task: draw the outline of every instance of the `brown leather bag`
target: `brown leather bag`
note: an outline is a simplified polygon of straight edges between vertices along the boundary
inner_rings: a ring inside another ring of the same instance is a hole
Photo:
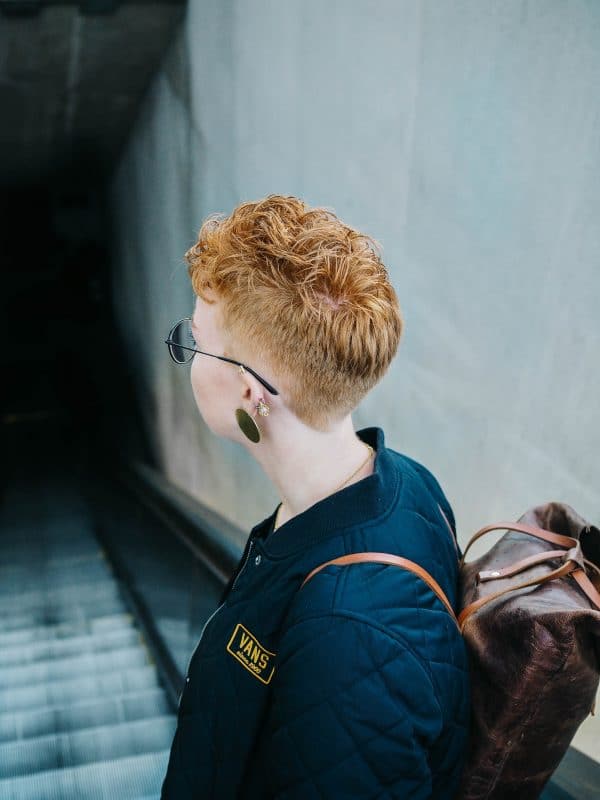
[[[568,505],[552,501],[527,511],[517,522],[502,522],[485,526],[471,537],[459,562],[460,606],[458,618],[438,583],[418,564],[393,554],[372,552],[350,554],[321,564],[307,575],[301,586],[327,564],[348,564],[372,561],[399,566],[414,572],[429,585],[456,621],[468,647],[471,674],[472,702],[470,746],[460,791],[454,800],[531,800],[538,797],[564,755],[581,722],[593,711],[600,678],[600,530],[586,522]],[[464,558],[472,543],[491,530],[508,530],[485,555],[467,564]]]

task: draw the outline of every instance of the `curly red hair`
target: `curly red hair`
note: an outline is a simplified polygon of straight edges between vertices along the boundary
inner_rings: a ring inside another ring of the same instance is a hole
[[[258,356],[273,369],[273,381],[296,416],[315,429],[326,430],[332,420],[350,413],[387,370],[397,350],[403,327],[400,307],[374,239],[342,223],[334,213],[324,208],[310,207],[297,197],[272,194],[259,201],[240,203],[229,216],[218,214],[209,216],[202,224],[196,243],[184,254],[195,293],[210,303],[209,294],[214,291],[221,303],[223,327],[232,345],[250,356]]]

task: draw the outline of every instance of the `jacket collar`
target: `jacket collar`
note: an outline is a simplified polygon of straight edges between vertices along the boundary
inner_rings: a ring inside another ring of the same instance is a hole
[[[392,506],[398,490],[399,472],[390,452],[385,445],[383,429],[377,427],[368,427],[355,432],[359,438],[373,447],[375,451],[374,470],[372,474],[330,495],[284,523],[264,541],[264,537],[273,524],[277,509],[253,529],[251,535],[263,540],[262,549],[267,557],[278,559],[303,550],[341,529],[359,525],[382,515]]]

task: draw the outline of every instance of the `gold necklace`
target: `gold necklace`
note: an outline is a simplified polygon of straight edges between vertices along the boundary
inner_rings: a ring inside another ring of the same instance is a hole
[[[342,488],[365,466],[372,456],[374,452],[373,448],[365,442],[362,443],[368,448],[369,452],[367,457],[355,471],[341,484],[329,494],[334,494]],[[278,522],[279,514],[285,500],[284,498],[277,511],[273,526],[273,532],[279,527]]]

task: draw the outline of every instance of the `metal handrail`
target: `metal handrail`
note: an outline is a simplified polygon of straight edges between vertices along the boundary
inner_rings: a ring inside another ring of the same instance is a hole
[[[204,565],[218,580],[225,584],[234,570],[242,554],[243,548],[237,542],[247,537],[247,533],[170,482],[155,469],[139,461],[132,461],[118,471],[117,477],[134,492],[139,501],[160,517],[167,526],[198,561]]]
[[[235,541],[243,539],[244,532],[229,521],[171,483],[155,469],[140,461],[131,461],[122,465],[110,475],[128,491],[154,516],[158,517],[167,528],[189,552],[191,557],[210,572],[224,586],[235,570],[244,549]],[[166,691],[172,709],[176,714],[184,677],[157,627],[146,600],[137,588],[125,561],[104,533],[101,525],[95,525],[96,534],[108,556],[128,605],[135,615]]]

